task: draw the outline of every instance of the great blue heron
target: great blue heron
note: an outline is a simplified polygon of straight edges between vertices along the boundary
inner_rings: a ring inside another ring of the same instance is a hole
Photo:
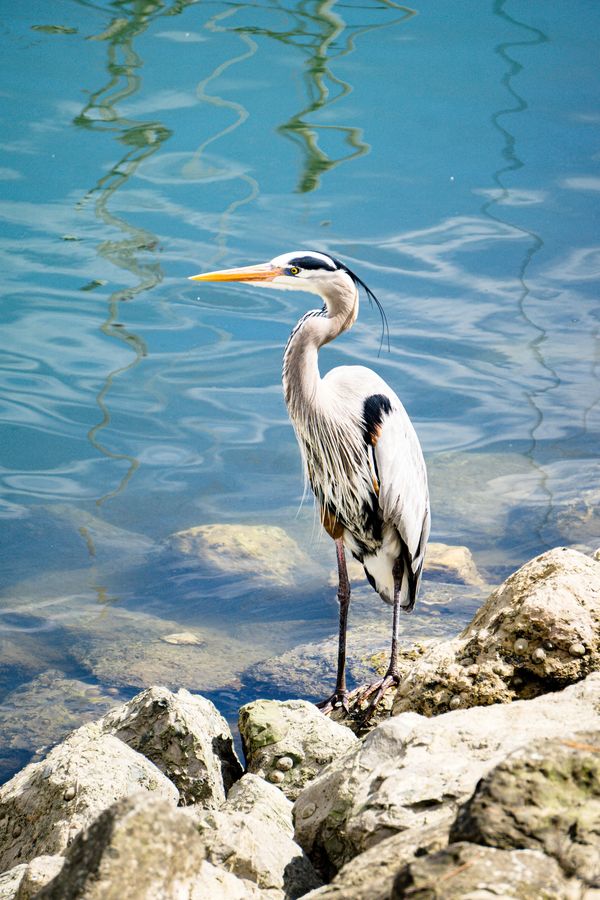
[[[430,515],[426,469],[419,441],[401,401],[381,377],[364,366],[339,366],[321,378],[318,365],[318,350],[354,324],[359,309],[359,286],[377,300],[361,279],[339,260],[320,252],[298,251],[281,255],[267,263],[191,276],[194,281],[237,282],[278,289],[307,291],[321,296],[325,306],[306,312],[291,332],[283,358],[283,385],[286,404],[305,463],[308,479],[319,505],[322,524],[335,542],[339,577],[339,642],[336,686],[333,695],[318,705],[327,713],[340,704],[347,709],[348,695],[345,675],[346,635],[350,593],[345,547],[363,564],[367,579],[383,600],[394,607],[390,661],[385,676],[362,692],[361,698],[372,696],[370,708],[374,708],[388,688],[399,681],[397,654],[400,608],[410,612],[416,601],[430,525]]]

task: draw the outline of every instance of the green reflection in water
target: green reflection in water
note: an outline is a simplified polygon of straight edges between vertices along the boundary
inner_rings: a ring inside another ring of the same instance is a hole
[[[350,54],[354,49],[354,43],[357,36],[410,19],[416,11],[388,0],[362,9],[364,13],[380,14],[383,7],[399,11],[403,14],[385,22],[360,26],[348,26],[336,8],[336,0],[301,0],[292,9],[276,1],[265,8],[286,12],[293,19],[294,27],[279,31],[251,26],[235,27],[239,33],[262,35],[299,50],[307,57],[304,78],[308,103],[278,128],[278,132],[301,148],[304,159],[297,190],[303,194],[318,189],[322,175],[339,165],[368,153],[370,146],[363,140],[362,128],[343,125],[319,124],[307,118],[331,106],[351,93],[352,86],[334,74],[331,68],[333,62]],[[333,134],[342,137],[344,143],[349,149],[341,155],[336,156],[322,148],[318,137]]]
[[[196,92],[199,101],[210,106],[227,109],[234,113],[235,120],[202,142],[195,151],[188,165],[201,166],[203,155],[209,145],[231,133],[241,126],[249,116],[248,110],[240,103],[209,92],[207,88],[232,66],[246,61],[256,54],[257,43],[247,34],[240,32],[239,36],[246,49],[243,52],[223,61],[204,79],[197,84]],[[216,253],[210,260],[211,266],[226,254],[226,240],[228,220],[235,211],[255,199],[259,193],[259,186],[254,178],[244,173],[235,176],[247,186],[246,192],[241,198],[232,200],[221,215],[219,221]],[[245,6],[236,5],[211,17],[205,25],[206,29],[215,33],[228,32],[228,28],[221,24]]]
[[[117,13],[103,33],[89,36],[89,40],[105,42],[107,47],[106,69],[109,81],[90,95],[89,100],[74,120],[75,125],[93,132],[114,133],[116,140],[126,147],[124,154],[105,176],[100,179],[79,204],[80,208],[93,199],[95,214],[106,226],[120,233],[120,237],[102,242],[98,248],[98,254],[115,266],[134,275],[137,282],[131,287],[114,291],[109,298],[107,316],[100,328],[105,334],[127,345],[134,354],[131,361],[108,375],[96,399],[102,418],[87,434],[94,448],[111,459],[128,463],[127,471],[115,488],[95,501],[99,505],[122,492],[140,464],[133,455],[113,451],[99,440],[99,435],[111,422],[107,398],[116,379],[137,366],[146,353],[146,347],[142,339],[119,323],[120,302],[130,300],[143,291],[151,289],[163,279],[160,264],[155,260],[146,261],[145,255],[156,251],[157,237],[153,233],[133,225],[110,211],[109,203],[114,194],[127,183],[142,162],[156,153],[171,136],[171,131],[158,121],[138,122],[119,114],[118,105],[138,92],[141,82],[139,72],[143,61],[134,49],[134,42],[156,18],[178,13],[195,0],[181,0],[168,6],[156,0],[118,0],[110,5]],[[93,5],[81,0],[81,6]]]

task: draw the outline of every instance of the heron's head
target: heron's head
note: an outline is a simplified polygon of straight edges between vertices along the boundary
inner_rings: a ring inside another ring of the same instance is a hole
[[[190,280],[210,282],[238,282],[279,289],[307,291],[318,295],[323,298],[329,310],[341,303],[343,307],[350,304],[353,309],[351,323],[355,320],[358,310],[358,295],[359,287],[363,288],[370,302],[374,302],[380,312],[383,327],[382,340],[388,329],[386,315],[380,302],[367,285],[343,263],[327,254],[315,251],[295,251],[280,255],[268,262],[252,266],[217,271],[190,276]]]
[[[332,288],[345,288],[354,292],[358,283],[357,279],[342,263],[326,254],[314,251],[295,251],[280,255],[268,262],[257,265],[212,272],[191,276],[191,281],[238,282],[279,289],[308,291],[325,297]]]

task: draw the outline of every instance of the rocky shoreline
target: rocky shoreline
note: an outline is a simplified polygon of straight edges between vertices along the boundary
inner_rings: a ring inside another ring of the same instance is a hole
[[[527,563],[493,592],[458,638],[427,642],[401,652],[402,681],[384,709],[365,727],[356,708],[328,719],[306,700],[256,700],[239,710],[245,769],[236,755],[229,726],[208,699],[185,691],[152,686],[98,720],[79,727],[40,760],[27,765],[0,789],[0,900],[130,900],[255,900],[398,900],[402,898],[600,898],[600,553],[593,558],[559,547]]]

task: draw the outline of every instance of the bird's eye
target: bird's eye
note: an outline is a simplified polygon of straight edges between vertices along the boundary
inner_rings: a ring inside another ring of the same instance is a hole
[[[289,274],[294,276],[299,274],[300,270],[297,266],[290,266],[288,270]]]

